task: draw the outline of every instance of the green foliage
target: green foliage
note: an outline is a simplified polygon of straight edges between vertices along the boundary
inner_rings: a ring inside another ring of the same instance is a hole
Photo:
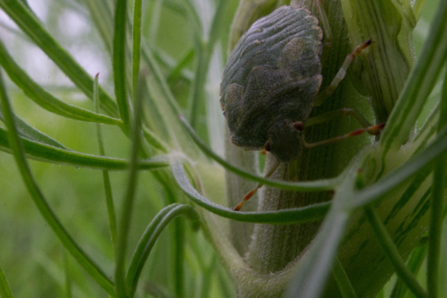
[[[0,239],[0,294],[4,297],[231,297],[374,297],[379,294],[394,297],[444,297],[447,272],[440,253],[447,243],[447,231],[441,229],[445,215],[445,160],[447,148],[446,108],[447,84],[441,74],[447,58],[447,1],[429,2],[423,12],[423,1],[367,1],[347,0],[324,3],[333,37],[331,49],[323,48],[322,61],[323,88],[337,72],[346,54],[370,36],[375,43],[359,56],[330,102],[312,110],[312,117],[342,107],[355,107],[369,118],[388,122],[380,138],[371,140],[366,136],[307,151],[295,162],[281,166],[270,179],[259,175],[259,161],[269,169],[274,160],[240,150],[228,142],[218,100],[222,65],[235,43],[254,21],[289,1],[240,1],[238,9],[236,0],[96,1],[85,0],[47,1],[40,7],[24,0],[0,0],[0,8],[7,16],[0,19],[0,74],[10,79],[0,80],[0,151]],[[330,138],[357,127],[348,120],[337,120],[337,125],[318,124],[305,131],[310,140]],[[263,184],[258,211],[248,203],[240,213],[231,209],[256,182]],[[32,72],[29,55],[36,47],[48,57],[39,72],[54,72],[52,81]],[[63,30],[72,15],[87,29],[78,34]],[[316,1],[298,0],[290,2],[305,6],[317,17]],[[427,261],[425,285],[419,272],[425,257]],[[88,61],[82,47],[88,47],[95,57]],[[395,271],[398,277],[396,283],[384,285]],[[413,29],[418,59],[413,62]],[[287,179],[296,174],[298,181]]]

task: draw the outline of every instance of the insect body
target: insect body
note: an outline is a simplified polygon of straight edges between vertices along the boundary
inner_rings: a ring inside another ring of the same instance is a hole
[[[225,67],[221,87],[221,106],[227,119],[231,140],[234,144],[249,150],[259,150],[264,149],[271,152],[279,162],[265,177],[270,176],[280,163],[288,163],[299,157],[304,147],[309,148],[326,144],[365,132],[375,135],[379,134],[384,124],[372,126],[363,116],[353,109],[340,109],[309,119],[309,115],[314,105],[319,105],[334,92],[336,87],[344,77],[348,67],[359,53],[371,44],[370,39],[353,50],[346,58],[338,73],[329,85],[319,94],[322,79],[321,72],[322,30],[318,25],[318,20],[306,9],[295,6],[284,6],[255,22],[241,38],[235,47]],[[348,116],[354,116],[364,128],[346,134],[346,135],[309,144],[305,142],[303,135],[304,126],[319,123],[338,116]],[[260,184],[246,196],[244,201],[248,200],[263,184]],[[243,200],[235,209],[239,210],[243,204]]]
[[[322,46],[322,31],[318,25],[318,20],[310,14],[308,10],[292,6],[283,6],[267,16],[256,21],[240,40],[233,51],[224,70],[221,86],[221,105],[227,119],[232,142],[237,145],[250,150],[259,150],[264,148],[268,140],[271,153],[281,162],[289,162],[299,157],[302,148],[301,131],[294,127],[294,122],[306,120],[310,113],[322,81],[320,57]]]

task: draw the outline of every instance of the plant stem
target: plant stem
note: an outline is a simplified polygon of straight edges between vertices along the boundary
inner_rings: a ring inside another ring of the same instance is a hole
[[[134,103],[134,118],[132,122],[131,145],[131,153],[129,163],[129,174],[126,192],[122,207],[117,240],[116,263],[115,273],[117,298],[128,297],[129,294],[125,283],[125,269],[124,269],[127,244],[132,216],[133,206],[138,178],[138,158],[141,142],[141,128],[142,106],[142,100],[141,96],[136,96]]]
[[[117,232],[115,211],[109,173],[106,169],[102,171],[103,176],[103,180],[106,199],[107,211],[108,215],[109,227],[112,243],[114,254],[116,254],[116,236]],[[97,136],[99,148],[99,152],[101,156],[105,156],[105,150],[103,141],[102,132],[100,124],[96,125],[97,132]],[[98,80],[98,73],[95,78],[94,85],[94,100],[97,113],[98,113],[100,105],[98,87],[99,87]]]
[[[254,268],[262,273],[275,272],[281,270],[301,253],[313,239],[318,230],[319,223],[308,223],[308,224],[288,226],[276,226],[260,225],[255,227],[254,235],[247,261]],[[307,181],[337,176],[348,162],[361,148],[367,144],[361,136],[353,142],[347,141],[305,150],[297,161],[282,166],[273,174],[272,179]],[[334,36],[332,47],[328,48],[323,48],[322,63],[323,84],[319,90],[323,90],[332,80],[342,64],[347,54],[352,51],[342,16],[340,3],[326,1],[325,8]],[[279,191],[265,186],[262,196],[259,209],[265,211],[300,207],[319,202],[328,201],[331,197],[330,192],[320,192],[316,193]],[[359,102],[345,101],[349,98],[358,98],[359,94],[345,79],[336,90],[333,96],[320,106],[313,108],[310,117],[345,107],[360,106]],[[306,128],[305,133],[306,141],[313,142],[340,135],[357,128],[353,123],[339,119],[336,125],[317,125]],[[298,4],[303,5],[314,14],[314,1],[302,1]],[[267,166],[276,163],[275,158],[269,154],[267,158]]]
[[[140,65],[141,43],[141,28],[142,6],[142,0],[135,0],[134,3],[133,31],[133,36],[132,59],[132,84],[134,99],[137,93],[139,71]]]
[[[418,247],[414,249],[408,262],[407,262],[409,270],[416,276],[425,259],[427,252],[427,247],[428,246],[424,245]],[[401,298],[406,297],[405,295],[408,289],[402,279],[398,279],[395,285],[391,294],[391,298]]]
[[[123,121],[125,125],[129,125],[130,117],[130,110],[126,90],[126,73],[127,75],[126,66],[126,38],[127,6],[127,0],[119,0],[116,2],[115,19],[115,28],[113,42],[113,69],[115,93],[116,99],[118,104],[118,108],[121,120]]]

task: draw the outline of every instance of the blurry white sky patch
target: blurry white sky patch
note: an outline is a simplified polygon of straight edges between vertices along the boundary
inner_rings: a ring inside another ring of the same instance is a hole
[[[224,141],[225,129],[225,119],[220,104],[220,88],[221,76],[223,69],[223,60],[222,56],[221,45],[217,43],[213,52],[210,62],[208,75],[206,89],[208,95],[207,110],[206,114],[207,118],[208,136],[211,147],[219,156],[224,157],[224,150],[225,146]]]
[[[196,10],[200,19],[202,24],[202,28],[204,28],[203,37],[202,35],[203,38],[207,38],[209,34],[209,29],[210,29],[213,18],[215,12],[215,8],[211,1],[198,0],[194,0],[193,3],[195,4]]]
[[[29,6],[30,6],[33,11],[42,22],[45,22],[47,19],[48,12],[48,8],[50,5],[50,0],[30,0],[32,1],[27,1]]]
[[[99,46],[90,41],[101,43],[100,37],[91,39],[91,30],[94,26],[90,23],[89,16],[83,15],[76,11],[69,9],[60,9],[60,7],[53,11],[63,11],[57,17],[57,27],[51,26],[45,23],[56,17],[51,15],[50,7],[54,9],[55,5],[63,5],[59,2],[54,0],[32,0],[28,2],[30,7],[53,37],[64,49],[72,55],[75,60],[85,69],[87,73],[93,77],[100,72],[99,81],[103,86],[105,82],[109,82],[110,56]],[[0,38],[16,61],[37,83],[47,87],[46,89],[51,92],[52,87],[73,87],[74,85],[62,71],[36,46],[27,38],[23,38],[23,33],[15,24],[4,12],[0,10]],[[86,99],[84,95],[80,92],[76,92],[69,97],[72,99]],[[5,28],[4,26],[17,30],[22,37]]]
[[[80,38],[84,34],[88,34],[91,26],[88,24],[86,19],[74,11],[66,10],[60,16],[58,22],[59,28],[62,34],[69,38]]]

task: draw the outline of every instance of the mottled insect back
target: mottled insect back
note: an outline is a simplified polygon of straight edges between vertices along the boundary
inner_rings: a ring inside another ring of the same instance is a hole
[[[250,150],[262,150],[268,140],[271,153],[281,162],[289,162],[299,156],[302,148],[301,132],[292,126],[295,121],[303,121],[308,118],[322,81],[320,57],[322,46],[322,30],[318,25],[318,21],[308,10],[294,6],[283,6],[267,16],[256,21],[248,31],[243,35],[233,51],[224,70],[221,86],[221,105],[227,120],[232,142],[237,145]]]

